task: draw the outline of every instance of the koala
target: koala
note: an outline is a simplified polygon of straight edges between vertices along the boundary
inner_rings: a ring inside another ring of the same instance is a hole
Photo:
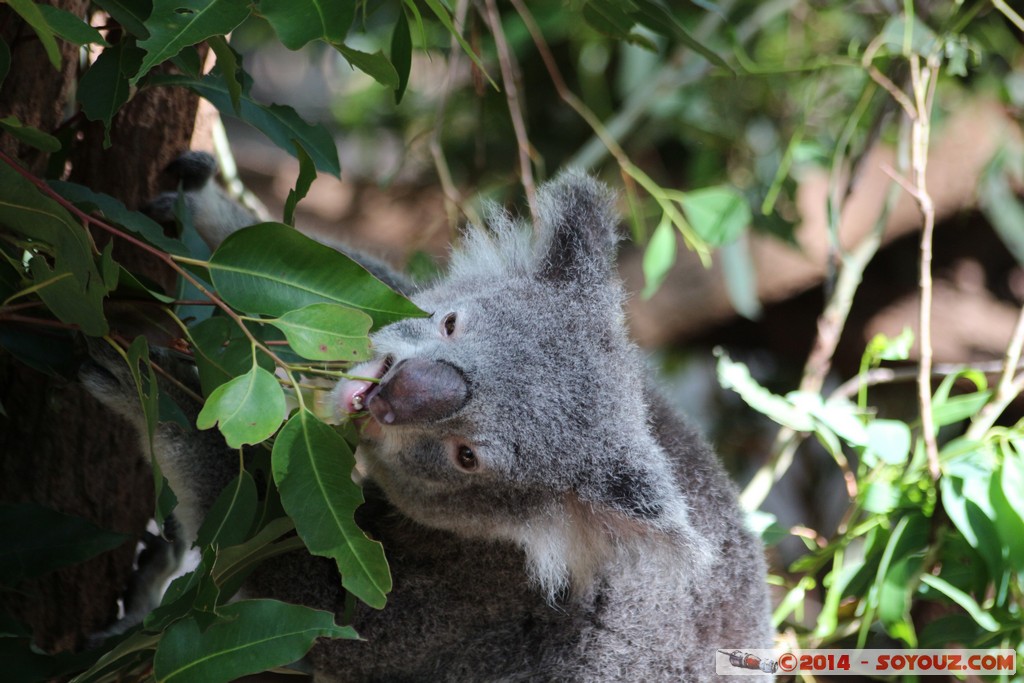
[[[372,335],[375,358],[350,372],[368,379],[339,381],[331,393],[337,412],[357,422],[362,438],[355,457],[367,500],[357,519],[369,536],[382,541],[395,585],[384,610],[348,605],[333,562],[298,552],[270,561],[248,581],[246,594],[287,600],[346,615],[363,641],[319,641],[308,655],[318,682],[368,681],[714,681],[717,648],[771,648],[773,640],[762,545],[745,527],[732,484],[709,448],[662,398],[639,350],[628,338],[623,311],[624,289],[615,272],[617,220],[610,191],[582,172],[568,171],[538,189],[539,222],[532,227],[496,211],[487,228],[470,226],[452,255],[447,274],[434,283],[415,288],[399,275],[386,277],[431,316],[395,322]],[[213,433],[185,433],[175,425],[160,426],[154,452],[179,499],[184,533],[191,533],[237,466]],[[141,426],[140,412],[107,372],[85,379],[100,400]],[[235,213],[208,211],[203,220],[229,220]],[[214,225],[222,236],[241,225]],[[194,188],[193,202],[209,187]]]

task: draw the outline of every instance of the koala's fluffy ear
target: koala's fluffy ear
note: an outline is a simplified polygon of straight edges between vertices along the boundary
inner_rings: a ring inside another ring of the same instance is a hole
[[[606,281],[612,275],[615,249],[617,217],[614,206],[614,195],[607,187],[581,171],[569,169],[539,189],[537,199],[540,216],[537,273],[539,278],[557,283]]]

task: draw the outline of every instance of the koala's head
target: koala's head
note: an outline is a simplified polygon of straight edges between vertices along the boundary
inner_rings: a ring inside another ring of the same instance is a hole
[[[541,223],[534,231],[501,215],[491,219],[490,231],[472,227],[453,256],[448,277],[411,297],[431,317],[405,320],[382,329],[372,337],[377,358],[351,372],[380,382],[344,381],[334,391],[338,407],[347,414],[367,412],[358,458],[366,473],[400,511],[420,523],[470,537],[513,540],[525,549],[533,575],[552,594],[570,584],[580,589],[626,540],[654,538],[692,549],[695,543],[667,455],[652,435],[644,396],[649,395],[641,358],[627,337],[622,310],[623,291],[614,271],[616,217],[609,191],[581,173],[566,173],[538,190]]]

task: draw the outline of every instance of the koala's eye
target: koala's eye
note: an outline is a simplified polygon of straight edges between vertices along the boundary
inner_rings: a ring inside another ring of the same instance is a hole
[[[441,326],[442,332],[447,338],[455,334],[457,318],[456,313],[452,312],[449,313],[443,318]]]
[[[475,470],[479,467],[479,463],[475,454],[471,448],[465,445],[458,446],[456,454],[456,462],[459,468],[465,471],[470,472]]]

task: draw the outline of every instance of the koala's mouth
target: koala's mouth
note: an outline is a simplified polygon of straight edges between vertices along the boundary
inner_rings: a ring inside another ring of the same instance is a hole
[[[390,354],[380,359],[353,368],[352,372],[357,378],[345,380],[339,383],[335,389],[335,401],[340,413],[346,416],[350,416],[365,412],[367,403],[374,393],[379,390],[380,381],[388,372],[394,364],[394,359]]]

